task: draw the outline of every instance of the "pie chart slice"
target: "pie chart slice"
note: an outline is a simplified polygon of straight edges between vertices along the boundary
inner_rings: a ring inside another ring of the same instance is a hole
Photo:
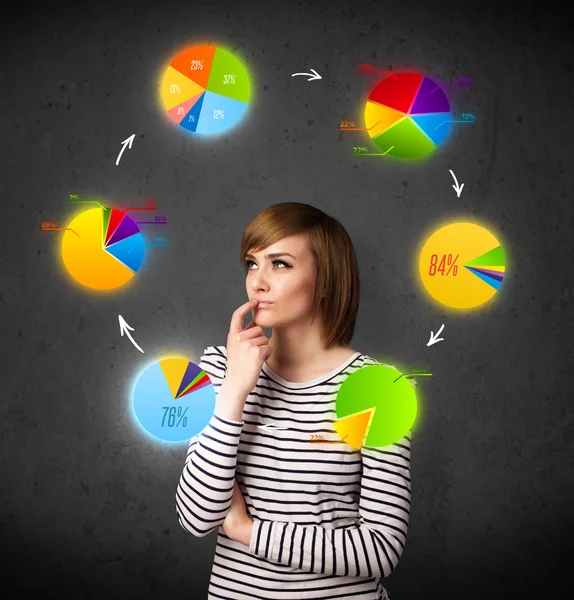
[[[169,110],[168,113],[173,120],[177,123],[180,124],[188,113],[191,111],[193,107],[203,94],[203,89],[201,92],[182,103]]]
[[[465,266],[470,272],[478,277],[483,281],[492,287],[493,287],[496,292],[499,288],[503,278],[503,274],[492,274],[486,270],[471,268],[465,265]]]
[[[336,408],[337,420],[334,425],[342,440],[359,450],[363,445],[377,447],[387,446],[396,442],[406,435],[413,425],[417,411],[416,397],[412,384],[404,377],[400,377],[400,373],[393,367],[388,365],[375,365],[361,368],[348,376],[339,389],[336,400]]]
[[[112,208],[104,207],[103,212],[103,224],[104,222],[102,234],[103,234],[102,240],[105,245],[106,240],[106,236],[108,231],[109,223],[111,216],[112,212]]]
[[[144,251],[143,236],[135,224],[126,223],[124,231],[135,231],[131,235],[106,249],[104,243],[105,235],[104,225],[107,217],[108,232],[114,223],[118,225],[124,220],[132,218],[114,209],[93,208],[83,212],[73,219],[64,233],[62,241],[62,257],[65,268],[77,282],[89,288],[101,290],[110,290],[126,284],[140,268],[143,261]]]
[[[134,272],[139,269],[143,261],[145,245],[141,231],[113,244],[109,245],[105,248],[109,254],[117,259],[120,263],[125,265]]]
[[[201,112],[197,126],[196,133],[218,133],[230,128],[229,123],[236,123],[242,116],[247,106],[244,102],[236,100],[208,91],[205,91]]]
[[[137,225],[130,216],[122,213],[122,218],[112,235],[107,240],[105,245],[109,246],[136,234],[139,233],[139,229]],[[115,211],[116,213],[120,211]]]
[[[209,377],[203,370],[193,363],[189,363],[185,373],[181,380],[176,397],[179,398],[187,394],[199,389],[205,385],[211,384]]]
[[[489,285],[498,290],[504,277],[505,269],[504,262],[505,264],[504,254],[501,246],[497,246],[488,252],[472,260],[465,263],[464,267],[479,277]]]
[[[169,387],[171,395],[176,398],[183,378],[187,370],[190,363],[184,360],[178,359],[163,359],[159,363],[166,381]]]
[[[469,267],[468,265],[465,265],[465,269],[466,268],[473,272],[483,274],[487,276],[491,279],[500,282],[504,276],[504,272],[503,267],[493,267],[490,269],[485,269],[473,267]]]
[[[443,304],[455,308],[472,308],[483,304],[490,300],[500,288],[506,272],[504,252],[497,238],[484,227],[471,223],[454,223],[441,228],[432,234],[423,246],[419,260],[419,270],[423,284],[432,297]]]
[[[214,46],[201,45],[189,48],[180,53],[170,62],[170,66],[195,83],[204,90],[206,89],[216,49]]]
[[[138,422],[149,434],[163,441],[177,442],[188,440],[203,430],[211,418],[215,408],[215,391],[208,375],[196,364],[181,358],[165,358],[151,365],[139,377],[133,391],[133,409]]]
[[[341,439],[354,448],[359,449],[363,446],[368,429],[375,412],[375,408],[373,408],[340,419],[333,424]]]
[[[172,59],[164,74],[161,89],[162,100],[171,121],[178,123],[183,129],[196,134],[218,134],[231,128],[242,118],[246,111],[250,96],[250,82],[247,70],[235,55],[223,49],[212,46],[196,46],[182,52]]]
[[[384,152],[389,151],[388,153],[399,158],[416,158],[429,153],[435,149],[437,145],[408,117],[401,120],[395,125],[373,139],[373,142]]]
[[[244,103],[248,102],[250,94],[248,75],[240,61],[232,54],[217,47],[214,57],[206,89],[212,93],[221,95]]]
[[[408,115],[410,109],[414,102],[417,92],[421,85],[423,78],[421,74],[410,72],[404,72],[390,75],[381,81],[372,91],[369,96],[368,100],[394,109]]]
[[[205,92],[203,92],[185,116],[180,122],[180,125],[191,132],[195,132],[199,121],[205,96]]]
[[[448,124],[450,119],[450,113],[433,113],[435,114],[415,115],[410,117],[412,120],[420,129],[437,147],[445,138],[449,128]]]
[[[192,383],[180,393],[178,397],[182,397],[203,387],[211,384],[211,380],[210,380],[208,375],[206,374],[197,380]]]
[[[171,66],[168,66],[162,82],[161,93],[164,104],[168,111],[196,96],[204,91],[203,87]]]
[[[387,130],[392,126],[402,119],[406,118],[405,114],[392,108],[368,101],[365,108],[365,127],[369,130],[369,134],[373,139]]]
[[[505,263],[504,253],[502,248],[499,244],[498,246],[476,258],[465,263],[466,266],[479,267],[483,267],[487,268],[490,265],[504,265]]]
[[[107,245],[112,235],[122,221],[125,215],[123,212],[116,209],[104,209],[104,244]]]
[[[442,89],[432,80],[425,76],[413,104],[410,110],[410,114],[433,113],[450,113],[450,108],[448,100]]]

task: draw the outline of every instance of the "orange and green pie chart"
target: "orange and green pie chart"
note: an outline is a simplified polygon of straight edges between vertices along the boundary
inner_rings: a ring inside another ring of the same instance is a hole
[[[417,404],[415,391],[410,381],[401,375],[394,367],[387,365],[372,365],[359,369],[347,377],[340,387],[336,400],[336,411],[337,419],[334,426],[342,441],[357,449],[363,446],[381,447],[395,443],[406,435],[412,427],[417,413]]]
[[[79,283],[89,288],[100,290],[108,290],[120,287],[128,282],[139,269],[143,261],[145,244],[138,226],[129,215],[116,209],[99,207],[86,210],[72,220],[64,233],[62,244],[62,256],[65,267],[73,278]]]
[[[419,270],[422,281],[426,289],[435,300],[450,307],[460,309],[472,308],[488,302],[501,287],[505,274],[505,254],[497,238],[484,227],[468,222],[461,222],[444,226],[432,234],[423,245],[419,260]]]
[[[372,140],[382,151],[391,156],[408,159],[421,157],[434,151],[445,139],[449,131],[451,118],[449,102],[442,88],[432,79],[416,72],[401,72],[388,76],[378,83],[370,93],[366,103],[364,114],[365,125]]]
[[[207,45],[198,45],[187,48],[172,59],[163,76],[161,87],[161,95],[164,107],[171,119],[185,130],[197,134],[217,134],[229,129],[239,122],[248,107],[250,96],[250,82],[247,70],[238,58],[230,52],[218,47]]]

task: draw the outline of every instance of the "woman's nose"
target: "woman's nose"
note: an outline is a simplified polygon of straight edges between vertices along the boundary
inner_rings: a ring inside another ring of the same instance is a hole
[[[251,283],[253,289],[268,288],[267,279],[267,275],[263,271],[259,269],[256,273],[252,274]]]

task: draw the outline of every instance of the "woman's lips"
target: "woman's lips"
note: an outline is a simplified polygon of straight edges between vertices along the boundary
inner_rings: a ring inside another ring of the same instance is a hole
[[[256,308],[266,308],[272,305],[274,303],[268,302],[259,302]]]

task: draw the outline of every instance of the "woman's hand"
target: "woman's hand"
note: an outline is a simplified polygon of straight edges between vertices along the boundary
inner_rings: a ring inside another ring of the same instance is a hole
[[[255,325],[254,319],[243,328],[243,320],[249,311],[254,313],[259,301],[253,300],[244,304],[234,311],[227,339],[227,365],[224,383],[245,399],[253,390],[260,375],[263,363],[271,356],[273,349],[269,344],[269,339],[265,336],[263,328]]]
[[[243,495],[236,479],[234,477],[234,485],[231,505],[222,526],[227,536],[236,541],[248,546],[250,545],[251,535],[253,520],[248,516]]]

